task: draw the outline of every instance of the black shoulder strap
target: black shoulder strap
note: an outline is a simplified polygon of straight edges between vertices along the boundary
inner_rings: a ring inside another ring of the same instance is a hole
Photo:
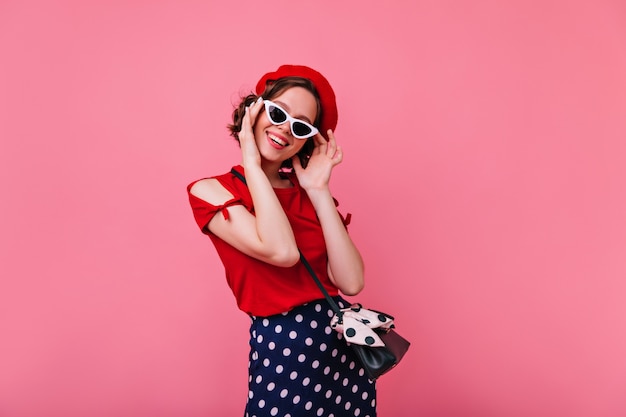
[[[306,259],[299,248],[300,259],[322,293],[330,305],[332,310],[337,314],[341,320],[342,313],[339,307],[332,297],[328,293],[314,271],[312,267]],[[233,168],[232,168],[230,172],[247,185],[245,177],[240,173]]]
[[[300,259],[314,280],[320,290],[330,305],[331,309],[341,318],[342,314],[340,309],[334,300],[328,293],[319,279],[315,273],[313,269],[300,250],[299,249]]]
[[[247,183],[245,177],[240,173],[233,167],[230,172],[243,182],[243,183],[247,185]]]

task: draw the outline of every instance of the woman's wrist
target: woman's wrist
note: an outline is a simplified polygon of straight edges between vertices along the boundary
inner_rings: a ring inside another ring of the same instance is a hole
[[[260,159],[259,161],[253,160],[246,160],[246,158],[244,158],[241,165],[244,169],[245,174],[246,176],[251,175],[264,174],[260,164]]]
[[[332,200],[332,197],[328,185],[321,187],[311,187],[304,189],[311,200],[316,199],[331,197]]]
[[[320,188],[310,189],[306,190],[307,194],[315,209],[319,213],[326,206],[335,208],[335,206],[333,198],[329,188],[325,187],[326,188]]]

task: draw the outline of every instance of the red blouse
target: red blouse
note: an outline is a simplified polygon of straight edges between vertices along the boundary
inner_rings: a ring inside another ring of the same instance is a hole
[[[235,197],[221,205],[215,206],[193,195],[189,191],[198,180],[188,185],[187,190],[194,217],[201,230],[210,237],[225,268],[226,278],[240,309],[248,314],[256,316],[268,316],[288,311],[294,307],[324,297],[301,261],[290,267],[278,267],[253,258],[239,251],[209,231],[206,226],[219,211],[227,221],[229,217],[228,207],[234,205],[243,205],[249,212],[254,213],[252,201],[248,188],[242,181],[230,173],[214,177]],[[286,214],[294,232],[296,243],[331,296],[338,294],[338,290],[329,279],[327,271],[327,253],[321,227],[313,206],[306,193],[300,186],[295,175],[290,174],[289,178],[295,186],[290,188],[275,188],[274,190]],[[235,170],[243,174],[243,167],[236,165]]]

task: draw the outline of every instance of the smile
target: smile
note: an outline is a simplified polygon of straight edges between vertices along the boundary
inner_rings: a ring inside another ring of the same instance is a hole
[[[267,134],[267,135],[271,142],[273,144],[278,145],[274,147],[278,147],[282,148],[288,145],[288,143],[282,139],[270,133]]]

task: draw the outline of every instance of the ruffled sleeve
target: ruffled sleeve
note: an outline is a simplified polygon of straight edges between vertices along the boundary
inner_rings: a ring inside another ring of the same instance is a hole
[[[208,234],[209,232],[206,226],[215,215],[220,211],[226,221],[230,218],[228,210],[228,207],[235,205],[243,205],[241,198],[234,198],[227,201],[220,205],[214,205],[209,203],[202,199],[197,197],[190,192],[191,187],[196,183],[192,182],[187,188],[189,200],[195,220],[203,233]]]

